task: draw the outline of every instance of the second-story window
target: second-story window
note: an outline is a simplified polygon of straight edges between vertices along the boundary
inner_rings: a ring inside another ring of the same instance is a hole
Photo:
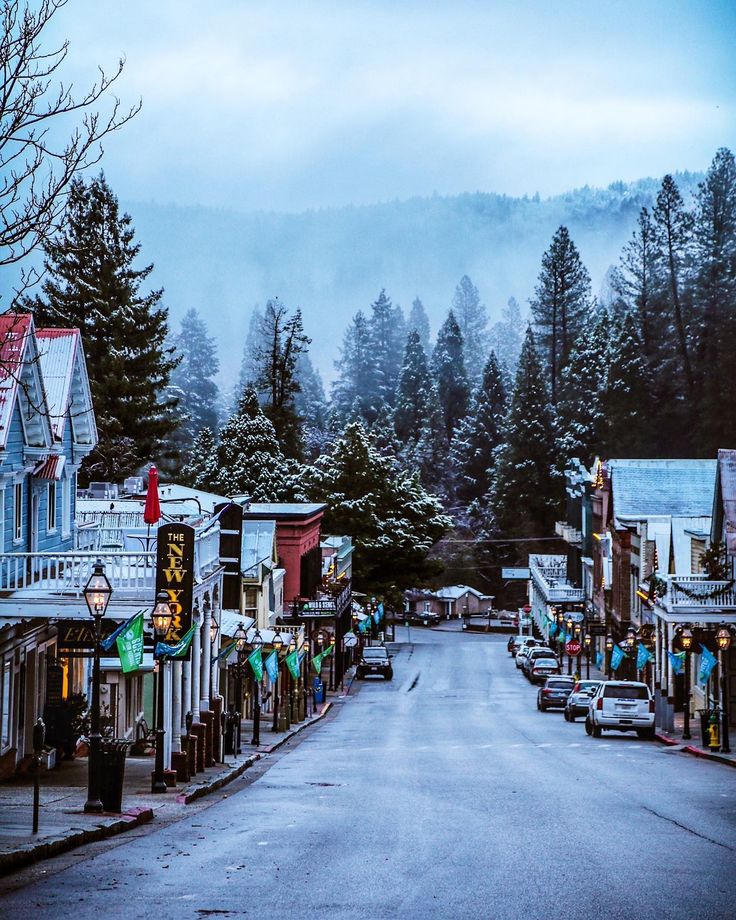
[[[56,530],[57,512],[57,489],[56,482],[49,482],[47,488],[47,531],[52,532]]]
[[[62,482],[62,532],[64,536],[69,536],[71,529],[71,478],[66,475]]]
[[[23,482],[17,482],[14,487],[14,539],[17,543],[23,539]]]

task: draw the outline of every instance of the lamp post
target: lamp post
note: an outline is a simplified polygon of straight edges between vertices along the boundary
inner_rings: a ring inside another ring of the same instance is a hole
[[[591,652],[592,638],[591,634],[586,632],[583,640],[585,649],[586,659],[586,679],[589,680],[590,678],[590,668]]]
[[[252,677],[252,686],[253,690],[252,694],[253,702],[253,733],[251,743],[257,747],[260,743],[260,681],[251,667]],[[251,644],[254,650],[263,646],[263,639],[257,627]]]
[[[295,688],[295,681],[293,675],[289,669],[289,725],[298,722],[298,710]],[[296,638],[292,633],[288,648],[288,654],[292,654],[297,648]]]
[[[152,793],[165,793],[167,789],[164,776],[164,669],[165,655],[157,652],[158,644],[165,641],[173,615],[167,600],[168,595],[164,592],[159,592],[152,614],[152,620],[155,640],[154,649],[154,656],[157,660],[158,670],[157,703],[155,748],[155,766],[152,778]]]
[[[607,678],[609,681],[612,677],[611,659],[614,643],[612,636],[608,634],[605,641],[606,656]]]
[[[236,679],[235,684],[236,704],[235,708],[236,722],[236,754],[242,753],[241,741],[242,723],[243,683],[244,657],[247,644],[247,638],[245,630],[241,621],[234,635],[234,640],[236,645],[237,661],[235,668]]]
[[[631,663],[627,665],[627,671],[633,671],[634,679],[638,676],[636,672],[636,664],[632,657],[632,654],[636,645],[636,631],[632,625],[628,625],[626,637],[622,643],[629,658],[632,659]]]
[[[729,689],[727,667],[728,662],[726,657],[732,641],[732,636],[729,627],[723,624],[716,633],[716,640],[720,654],[722,705],[721,748],[721,753],[730,753],[729,730],[729,710],[728,706],[729,698]]]
[[[568,616],[567,621],[566,619],[567,634],[571,636],[574,626],[574,622],[572,618]],[[568,653],[568,675],[572,675],[572,656]]]
[[[272,646],[277,656],[277,677],[274,688],[273,696],[274,700],[273,711],[272,731],[276,733],[279,729],[279,692],[281,680],[280,679],[280,664],[279,653],[283,646],[283,638],[279,630],[277,629],[272,640]]]
[[[690,729],[690,655],[693,639],[693,634],[689,627],[685,624],[680,631],[680,643],[685,653],[685,671],[684,680],[685,686],[683,740],[688,740],[691,738]]]
[[[84,596],[89,610],[94,619],[94,644],[90,744],[88,760],[88,794],[84,809],[88,813],[102,813],[103,807],[100,796],[101,778],[100,690],[100,658],[101,624],[110,600],[112,589],[105,573],[104,566],[99,558],[93,567],[92,573],[84,589]]]

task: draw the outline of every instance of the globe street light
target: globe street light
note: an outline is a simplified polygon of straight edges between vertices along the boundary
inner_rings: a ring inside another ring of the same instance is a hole
[[[730,753],[729,728],[729,687],[726,657],[732,642],[731,630],[726,624],[722,624],[716,634],[716,642],[718,646],[720,658],[722,705],[721,753]]]
[[[252,678],[253,720],[253,735],[250,743],[258,747],[260,743],[260,682],[253,668],[251,668]],[[262,648],[263,644],[263,639],[257,627],[251,644],[254,650]]]
[[[152,621],[155,641],[154,646],[154,656],[157,660],[158,670],[157,707],[155,742],[155,767],[152,779],[152,793],[166,793],[167,789],[164,776],[164,671],[165,653],[158,654],[158,643],[163,643],[168,633],[173,616],[168,600],[168,595],[163,591],[158,593],[152,616]]]
[[[105,568],[99,558],[93,566],[92,573],[83,591],[84,597],[91,615],[94,619],[94,645],[90,741],[88,760],[88,796],[84,808],[86,813],[101,813],[104,809],[100,798],[101,778],[101,747],[100,718],[100,659],[101,623],[107,609],[112,592],[110,584],[105,574]]]
[[[609,634],[607,634],[605,642],[605,647],[607,655],[607,679],[611,680],[612,674],[612,670],[611,663],[612,653],[614,645],[613,637]]]
[[[247,644],[247,636],[244,628],[241,622],[235,632],[233,638],[234,638],[237,655],[237,661],[234,666],[236,703],[235,707],[236,725],[236,754],[241,754],[242,709],[243,697],[243,683],[244,655]]]
[[[690,729],[690,656],[693,640],[693,634],[689,627],[686,625],[681,628],[679,636],[680,643],[685,653],[685,673],[684,677],[685,687],[683,740],[688,740],[691,738]]]
[[[584,639],[584,643],[586,654],[586,679],[590,680],[590,668],[591,652],[592,638],[591,634],[586,632]]]

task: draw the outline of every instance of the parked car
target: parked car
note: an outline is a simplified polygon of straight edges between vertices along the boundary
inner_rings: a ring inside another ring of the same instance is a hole
[[[512,635],[509,639],[507,646],[510,654],[515,657],[524,646],[531,646],[531,647],[544,645],[543,640],[537,639],[531,636],[517,635]]]
[[[574,685],[574,678],[558,676],[551,676],[546,679],[543,687],[538,691],[537,700],[537,709],[541,711],[545,711],[549,708],[561,708],[565,706]]]
[[[541,648],[547,648],[542,640],[531,640],[530,642],[523,644],[517,654],[515,663],[517,667],[523,669],[526,657],[531,654],[531,652]],[[549,648],[548,651],[552,652]]]
[[[405,620],[409,622],[412,625],[422,625],[426,627],[438,625],[441,620],[440,614],[432,611],[413,611],[405,615]]]
[[[574,686],[567,700],[564,712],[565,720],[574,722],[578,715],[585,715],[588,711],[589,704],[592,697],[602,682],[598,680],[579,680]]]
[[[646,684],[632,681],[607,681],[602,683],[589,703],[585,726],[587,734],[599,738],[603,730],[636,731],[640,738],[654,739],[655,704],[651,692]]]
[[[559,664],[556,658],[538,657],[530,665],[527,676],[531,683],[543,683],[551,675],[558,675],[561,673]]]
[[[557,657],[552,649],[543,646],[530,648],[524,655],[523,654],[521,668],[525,676],[529,676],[534,660],[541,657],[552,659],[559,665]]]
[[[356,678],[362,679],[369,675],[381,676],[387,680],[393,679],[393,670],[391,662],[391,657],[384,646],[372,646],[363,648],[361,659],[356,668]]]

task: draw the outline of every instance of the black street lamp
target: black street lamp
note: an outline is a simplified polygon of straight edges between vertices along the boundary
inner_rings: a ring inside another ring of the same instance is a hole
[[[566,622],[567,630],[567,634],[571,636],[573,629],[574,623],[573,618],[568,616]],[[572,656],[568,653],[568,675],[572,675]]]
[[[633,654],[636,644],[636,631],[632,624],[628,626],[626,636],[622,643],[628,656],[632,659],[631,663],[627,665],[627,672],[633,672],[634,676],[634,680],[638,676],[636,672],[636,663],[633,659]]]
[[[89,610],[94,619],[94,649],[92,691],[90,744],[88,760],[88,796],[84,808],[86,813],[102,813],[103,807],[100,796],[101,780],[101,744],[102,740],[100,730],[100,658],[101,624],[110,600],[112,589],[105,573],[104,566],[99,558],[93,567],[92,573],[84,589],[83,593]]]
[[[730,753],[729,730],[729,686],[727,668],[728,661],[726,657],[732,641],[731,631],[727,625],[723,624],[716,633],[716,640],[720,654],[722,706],[721,749],[721,753]]]
[[[687,740],[691,739],[690,728],[690,655],[693,639],[693,634],[689,627],[686,625],[682,627],[679,637],[681,645],[685,653],[685,670],[684,681],[685,685],[684,704],[684,715],[683,740]]]
[[[607,678],[609,681],[612,677],[612,668],[611,663],[612,653],[614,645],[613,637],[609,634],[607,634],[605,642],[605,647],[607,655]]]
[[[592,638],[591,634],[586,632],[583,640],[585,649],[586,659],[586,679],[590,680],[590,670],[591,652]]]
[[[254,671],[251,667],[252,679],[253,719],[253,735],[250,743],[258,747],[260,743],[260,682]],[[263,647],[263,639],[257,627],[255,633],[252,643],[251,643],[253,650]]]
[[[279,692],[281,680],[280,679],[280,661],[279,654],[283,646],[283,639],[280,630],[276,629],[271,644],[277,656],[277,678],[274,686],[273,695],[274,702],[273,707],[273,712],[272,731],[276,733],[279,729],[278,723],[279,719]]]
[[[243,688],[243,677],[245,658],[245,652],[247,644],[247,636],[242,623],[240,623],[233,637],[235,642],[237,655],[237,662],[235,665],[235,685],[236,703],[235,707],[236,723],[236,754],[242,753],[241,742],[242,720]]]
[[[298,720],[298,708],[295,690],[295,683],[293,675],[289,668],[289,718],[288,716],[289,725],[296,723]],[[292,634],[288,647],[288,654],[293,654],[297,647],[296,637]]]
[[[155,741],[155,766],[152,778],[152,793],[163,793],[167,792],[164,773],[164,668],[165,654],[157,654],[158,642],[164,642],[171,624],[173,615],[167,599],[167,593],[162,591],[158,593],[152,617],[155,642],[154,647],[154,656],[157,660],[158,668],[157,706]]]

